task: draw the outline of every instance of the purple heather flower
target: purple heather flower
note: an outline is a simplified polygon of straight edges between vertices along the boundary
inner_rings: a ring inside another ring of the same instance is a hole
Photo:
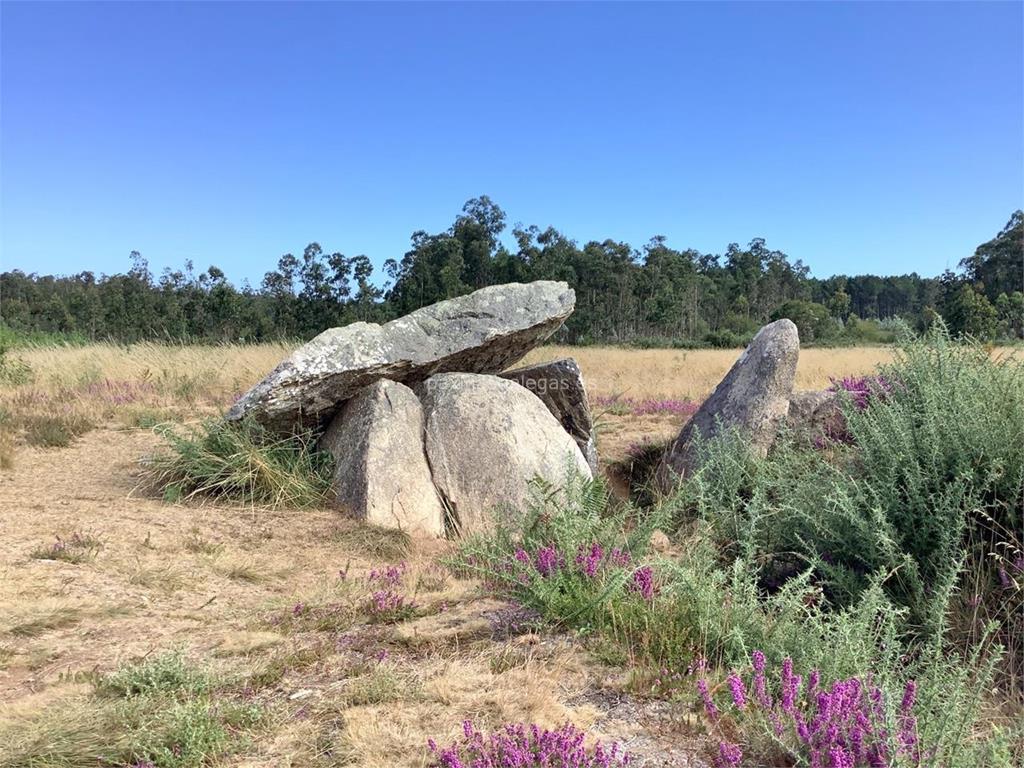
[[[535,559],[535,567],[542,577],[547,578],[554,574],[561,567],[562,558],[556,547],[552,545],[548,545],[539,549],[536,554]]]
[[[772,704],[771,698],[767,691],[765,671],[766,667],[766,658],[764,653],[758,649],[752,652],[752,663],[755,673],[753,681],[754,685],[754,693],[758,703],[763,709],[768,710],[771,708]]]
[[[630,553],[616,547],[611,550],[610,559],[613,564],[619,567],[625,567],[631,564],[632,559]]]
[[[715,763],[723,768],[732,768],[740,765],[742,758],[742,750],[738,745],[727,742],[721,742],[719,746],[719,756]]]
[[[878,724],[885,723],[883,693],[869,675],[865,681],[856,677],[834,681],[826,687],[822,686],[820,672],[812,669],[807,679],[808,685],[801,697],[801,676],[794,672],[792,660],[788,658],[783,661],[780,679],[781,697],[774,703],[768,694],[766,682],[766,660],[762,651],[754,651],[752,658],[754,673],[752,681],[752,698],[747,698],[740,675],[733,670],[728,679],[734,706],[740,710],[756,708],[778,738],[785,738],[787,728],[798,739],[799,753],[811,768],[863,768],[890,765],[889,733]],[[916,682],[907,683],[899,710],[897,738],[898,754],[908,756],[913,764],[920,764],[921,758],[913,709],[916,697]],[[700,679],[697,686],[707,710],[710,697],[706,682]],[[719,755],[716,764],[727,765]],[[704,669],[700,662],[696,667],[699,672]]]
[[[913,707],[916,700],[917,686],[915,680],[911,680],[906,683],[900,709],[901,714],[905,716],[909,715]]]
[[[657,590],[654,580],[653,569],[649,566],[642,566],[633,573],[632,580],[627,585],[627,590],[633,592],[639,593],[644,600],[653,600]]]
[[[743,681],[737,672],[733,671],[728,677],[728,681],[734,705],[741,710],[746,709],[746,690]]]
[[[714,721],[718,719],[719,713],[717,708],[711,696],[706,679],[700,676],[697,681],[697,686],[707,715],[710,720]]]
[[[589,578],[594,578],[597,573],[604,558],[604,550],[600,543],[594,542],[588,547],[581,547],[575,559],[576,564],[580,566],[584,574]]]
[[[463,739],[442,750],[434,740],[428,740],[428,746],[441,768],[495,768],[502,766],[527,768],[534,766],[589,768],[623,768],[631,763],[631,756],[615,743],[609,748],[597,742],[591,750],[586,749],[584,732],[568,723],[553,731],[542,729],[534,724],[509,723],[487,736],[475,729],[469,720],[463,723]]]
[[[848,754],[843,747],[838,745],[830,748],[828,755],[830,768],[854,768],[854,763],[851,755]]]
[[[796,697],[801,681],[801,676],[793,674],[793,666],[792,659],[788,657],[783,661],[782,674],[782,690],[781,694],[783,712],[792,713]]]
[[[808,683],[808,692],[812,695],[816,693],[820,682],[820,674],[817,669],[813,669],[809,674]]]

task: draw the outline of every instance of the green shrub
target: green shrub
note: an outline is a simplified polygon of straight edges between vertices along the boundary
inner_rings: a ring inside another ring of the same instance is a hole
[[[157,431],[169,442],[170,451],[153,458],[148,468],[150,480],[163,491],[165,500],[174,501],[204,496],[224,498],[244,503],[288,507],[314,506],[323,503],[330,493],[331,463],[329,454],[316,451],[310,434],[285,437],[272,436],[258,424],[251,422],[232,424],[222,420],[209,420],[197,429],[182,431],[174,426],[160,426]]]
[[[810,567],[831,605],[851,606],[880,578],[889,597],[908,610],[909,627],[921,637],[938,638],[952,628],[960,632],[964,648],[978,640],[992,619],[1001,627],[992,638],[1007,647],[1004,671],[1010,675],[1011,688],[1020,692],[1024,637],[1024,567],[1021,518],[1024,499],[1024,368],[1012,361],[993,361],[982,347],[951,343],[941,327],[927,337],[904,341],[895,362],[880,371],[885,387],[863,401],[845,397],[846,439],[812,451],[783,436],[766,461],[753,460],[738,437],[727,437],[701,445],[705,465],[681,489],[683,515],[708,522],[724,555],[759,564],[758,583],[769,592]],[[964,617],[950,617],[952,607]]]

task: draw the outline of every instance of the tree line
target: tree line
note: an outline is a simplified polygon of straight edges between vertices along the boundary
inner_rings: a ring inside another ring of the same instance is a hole
[[[545,279],[566,281],[576,290],[577,308],[559,334],[562,342],[686,346],[742,346],[763,323],[782,317],[794,319],[805,343],[885,342],[902,323],[921,329],[941,315],[952,331],[985,339],[1024,338],[1024,212],[1015,211],[1004,229],[961,261],[959,270],[934,277],[857,275],[813,279],[807,266],[757,238],[745,246],[730,244],[721,255],[674,249],[658,236],[639,249],[612,239],[579,244],[552,227],[513,226],[511,247],[502,241],[507,215],[485,195],[468,201],[449,229],[439,233],[415,232],[403,258],[385,261],[383,288],[368,257],[326,252],[317,242],[307,246],[300,256],[284,254],[257,286],[234,286],[218,266],[197,272],[192,262],[154,277],[144,256],[133,251],[127,273],[97,276],[89,270],[66,276],[39,275],[16,270],[0,273],[0,321],[12,332],[55,334],[84,339],[213,341],[306,340],[326,328],[356,321],[382,322],[429,304],[497,283]]]

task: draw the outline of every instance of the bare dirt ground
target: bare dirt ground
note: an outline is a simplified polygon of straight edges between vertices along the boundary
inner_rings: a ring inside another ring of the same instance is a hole
[[[569,720],[610,740],[622,740],[649,765],[703,765],[703,743],[687,705],[646,700],[630,691],[628,671],[601,666],[573,637],[506,630],[502,622],[510,607],[483,596],[475,582],[456,580],[436,563],[447,545],[419,543],[408,557],[426,616],[396,625],[313,629],[291,626],[287,618],[300,606],[324,605],[338,589],[342,569],[354,581],[374,566],[406,558],[386,536],[378,538],[328,510],[276,510],[166,504],[139,488],[139,458],[157,449],[160,442],[150,431],[109,426],[89,432],[67,448],[21,448],[16,471],[0,473],[0,702],[0,718],[23,718],[28,728],[36,711],[81,701],[82,680],[130,660],[181,647],[191,657],[230,671],[266,670],[272,682],[258,694],[273,722],[230,764],[252,766],[314,765],[419,766],[430,764],[425,739],[454,740],[465,718],[494,727],[505,721],[536,722],[554,727]],[[98,549],[80,563],[32,557],[33,553],[77,533],[97,541]]]

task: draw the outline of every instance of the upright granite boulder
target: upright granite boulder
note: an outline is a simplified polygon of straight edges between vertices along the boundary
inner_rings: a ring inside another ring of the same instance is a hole
[[[412,390],[400,383],[382,379],[368,386],[343,404],[319,442],[319,448],[330,452],[336,461],[333,483],[338,505],[354,517],[372,524],[436,537],[444,535],[444,508],[432,482],[424,446],[424,416],[420,402]]]
[[[502,373],[501,377],[514,381],[535,394],[575,440],[595,476],[599,471],[597,451],[590,408],[581,370],[577,362],[570,357],[541,364],[520,368]]]
[[[752,451],[764,456],[774,441],[779,428],[786,419],[799,355],[799,339],[796,325],[787,318],[762,327],[750,344],[715,390],[685,426],[666,452],[655,474],[656,485],[662,493],[670,493],[681,478],[697,469],[699,458],[691,442],[697,431],[702,438],[712,438],[726,430],[736,429],[743,433]]]
[[[529,481],[539,478],[556,486],[562,486],[572,472],[591,479],[592,473],[579,447],[539,398],[515,382],[494,376],[465,373],[445,373],[431,377],[417,387],[426,417],[425,444],[434,484],[444,501],[452,533],[462,535],[490,529],[501,510],[524,512],[530,501]]]
[[[565,282],[539,281],[527,284],[514,283],[487,287],[470,294],[434,304],[382,325],[360,322],[325,331],[298,349],[231,407],[226,417],[231,421],[249,417],[275,431],[287,432],[298,427],[318,427],[326,424],[344,401],[378,379],[415,383],[441,372],[499,373],[548,338],[574,310],[575,295]]]

